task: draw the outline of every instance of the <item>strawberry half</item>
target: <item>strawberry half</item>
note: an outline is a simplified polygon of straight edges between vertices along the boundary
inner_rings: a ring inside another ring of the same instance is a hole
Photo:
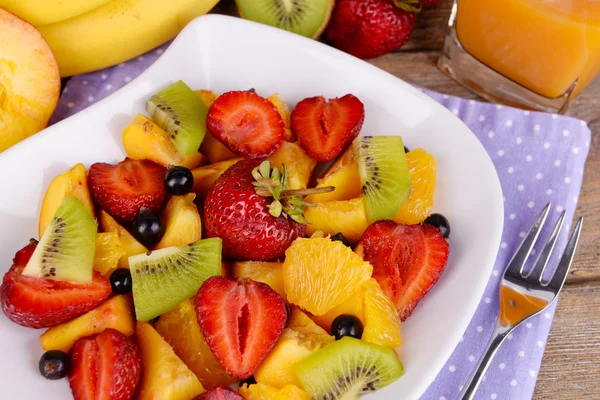
[[[10,320],[22,326],[34,328],[46,328],[66,322],[77,317],[98,306],[111,294],[111,286],[108,280],[95,271],[91,284],[77,284],[69,282],[23,276],[22,272],[30,258],[36,248],[36,244],[30,244],[16,253],[11,269],[4,276],[0,291],[0,301],[4,312]]]
[[[283,119],[275,106],[269,101],[253,92],[245,91],[233,91],[222,94],[214,101],[209,109],[207,116],[207,128],[210,133],[234,153],[250,159],[262,159],[268,157],[276,151],[284,140],[285,126]]]
[[[363,258],[371,263],[373,267],[373,276],[378,282],[385,293],[395,304],[402,321],[406,320],[411,314],[419,302],[428,292],[438,280],[445,268],[449,253],[449,246],[447,242],[436,228],[428,224],[414,225],[399,225],[391,221],[378,221],[370,226],[364,233],[361,242],[363,246]]]
[[[234,280],[220,276],[213,276],[203,283],[196,296],[195,307],[201,330],[211,350],[223,368],[231,375],[239,379],[244,379],[250,377],[264,358],[276,343],[287,321],[287,310],[284,300],[266,284],[247,279]]]
[[[240,394],[229,388],[225,387],[215,387],[197,397],[196,400],[245,400]]]
[[[142,368],[140,350],[135,342],[120,332],[112,329],[108,329],[99,334],[82,338],[76,341],[71,350],[71,370],[68,377],[72,393],[75,400],[128,400],[132,398],[141,377]]]
[[[327,100],[320,96],[305,99],[296,105],[291,115],[291,128],[298,138],[299,143],[304,150],[314,159],[321,162],[325,162],[336,158],[352,141],[359,133],[363,125],[365,114],[363,103],[352,94],[348,94],[343,97]]]
[[[154,212],[160,211],[167,195],[164,180],[167,170],[163,166],[147,160],[134,160],[127,158],[116,165],[104,163],[96,163],[91,166],[88,175],[90,190],[95,203],[119,221],[124,222],[131,222],[143,206]]]

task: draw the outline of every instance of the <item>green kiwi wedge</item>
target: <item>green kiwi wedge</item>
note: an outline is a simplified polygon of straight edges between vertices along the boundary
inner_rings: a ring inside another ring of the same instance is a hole
[[[240,16],[246,19],[283,29],[304,36],[315,39],[319,37],[327,25],[329,21],[334,5],[334,0],[236,0]]]
[[[66,197],[60,205],[34,251],[22,274],[26,276],[45,278],[54,280],[69,281],[77,283],[90,283],[92,279],[97,229],[96,223],[86,208],[80,200],[74,197]]]
[[[353,143],[356,158],[358,165],[362,189],[365,199],[365,205],[367,217],[370,223],[381,220],[395,217],[403,203],[407,201],[410,195],[411,187],[411,180],[402,139],[400,136],[362,136],[355,139]]]
[[[198,151],[202,141],[206,133],[206,118],[208,109],[197,95],[183,81],[178,81],[165,88],[150,98],[146,104],[146,109],[156,124],[166,131],[181,155],[186,156]]]
[[[197,241],[187,245],[170,247],[147,253],[129,257],[129,262],[132,278],[132,289],[137,321],[149,321],[174,308],[183,301],[195,295],[204,281],[212,276],[221,274],[221,256],[222,242],[220,238],[212,238]]]
[[[403,366],[394,350],[388,347],[369,343],[361,340],[349,337],[344,337],[338,341],[332,343],[317,351],[295,364],[294,370],[305,390],[311,395],[313,400],[345,400],[356,399],[362,393],[375,391],[384,387],[401,377],[404,373]]]

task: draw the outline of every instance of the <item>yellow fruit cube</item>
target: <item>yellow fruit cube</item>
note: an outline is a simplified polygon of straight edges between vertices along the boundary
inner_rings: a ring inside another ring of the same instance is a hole
[[[240,158],[234,158],[194,169],[192,172],[194,179],[194,185],[192,190],[201,200],[205,198],[209,190],[216,180],[230,167],[242,159]]]
[[[275,388],[282,388],[287,385],[301,386],[293,369],[294,364],[321,348],[334,341],[333,337],[328,335],[325,331],[314,323],[311,319],[298,309],[294,309],[288,321],[288,324],[278,341],[274,347],[254,373],[254,376],[257,381],[271,386]]]
[[[285,299],[286,298],[282,272],[282,263],[278,262],[243,261],[245,262],[236,262],[232,263],[231,273],[233,278],[248,278],[258,282],[264,283],[268,285]]]
[[[246,400],[311,400],[311,396],[300,388],[292,385],[287,385],[280,389],[278,389],[262,383],[258,383],[249,386],[245,384],[240,387],[239,392]]]
[[[342,156],[334,162],[325,175],[318,179],[316,187],[319,188],[329,186],[335,187],[334,192],[310,195],[306,197],[306,201],[313,203],[320,203],[337,200],[349,200],[362,196],[361,184],[358,167],[355,157],[353,147],[349,146]]]
[[[148,252],[148,249],[141,244],[123,227],[111,216],[103,210],[100,213],[100,226],[104,232],[116,232],[119,236],[119,238],[125,252],[123,256],[119,259],[119,268],[129,268],[129,264],[128,260],[130,256],[141,254]]]
[[[118,267],[120,258],[126,253],[117,232],[103,232],[96,235],[96,242],[94,262],[94,269],[104,276],[108,278],[112,273]]]
[[[68,322],[49,328],[40,338],[42,347],[45,351],[52,350],[61,350],[67,353],[73,345],[79,338],[100,333],[106,329],[115,329],[128,336],[134,335],[135,327],[135,320],[133,310],[133,305],[128,296],[115,296],[96,308]]]
[[[307,226],[307,234],[311,235],[318,230],[322,230],[325,234],[334,235],[339,232],[343,233],[348,240],[353,243],[357,242],[369,225],[367,218],[363,197],[354,199],[337,201],[329,201],[321,203],[315,203],[310,207],[305,207],[304,217],[310,222]]]
[[[165,233],[155,248],[160,249],[173,246],[179,246],[195,242],[201,239],[201,219],[196,205],[193,200],[197,197],[194,193],[190,193],[180,196],[172,196],[167,203],[162,213],[162,218],[165,225]]]
[[[307,188],[309,182],[314,168],[317,162],[309,156],[300,146],[297,142],[290,142],[284,141],[277,151],[270,157],[274,167],[277,167],[283,173],[283,165],[285,165],[288,173],[288,187],[291,189],[302,189]]]

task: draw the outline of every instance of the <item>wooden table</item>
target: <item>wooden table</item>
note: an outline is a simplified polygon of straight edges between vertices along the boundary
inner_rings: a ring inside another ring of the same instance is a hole
[[[585,216],[585,221],[579,249],[565,288],[560,297],[533,399],[539,400],[578,399],[600,400],[600,159],[600,144],[597,137],[600,132],[600,78],[591,87],[571,104],[566,114],[586,121],[593,133],[591,147],[584,178],[583,187],[576,214]],[[381,57],[370,62],[404,80],[432,90],[465,98],[482,100],[438,70],[436,64],[443,42],[453,0],[443,0],[442,4],[435,8],[422,11],[417,17],[416,27],[409,41],[398,51]],[[235,14],[235,7],[230,0],[223,0],[214,12]]]

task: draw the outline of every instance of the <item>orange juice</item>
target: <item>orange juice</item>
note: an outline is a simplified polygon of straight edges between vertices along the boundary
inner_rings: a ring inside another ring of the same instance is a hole
[[[477,59],[506,77],[539,94],[549,98],[559,97],[566,93],[573,84],[578,82],[571,96],[586,88],[600,71],[600,2],[593,0],[458,0],[458,10],[456,24],[458,39],[465,50]]]
[[[547,304],[547,302],[541,299],[519,293],[514,290],[502,285],[500,289],[500,305],[501,303],[499,318],[501,323],[506,326],[510,326],[519,322],[524,318],[543,309]]]

